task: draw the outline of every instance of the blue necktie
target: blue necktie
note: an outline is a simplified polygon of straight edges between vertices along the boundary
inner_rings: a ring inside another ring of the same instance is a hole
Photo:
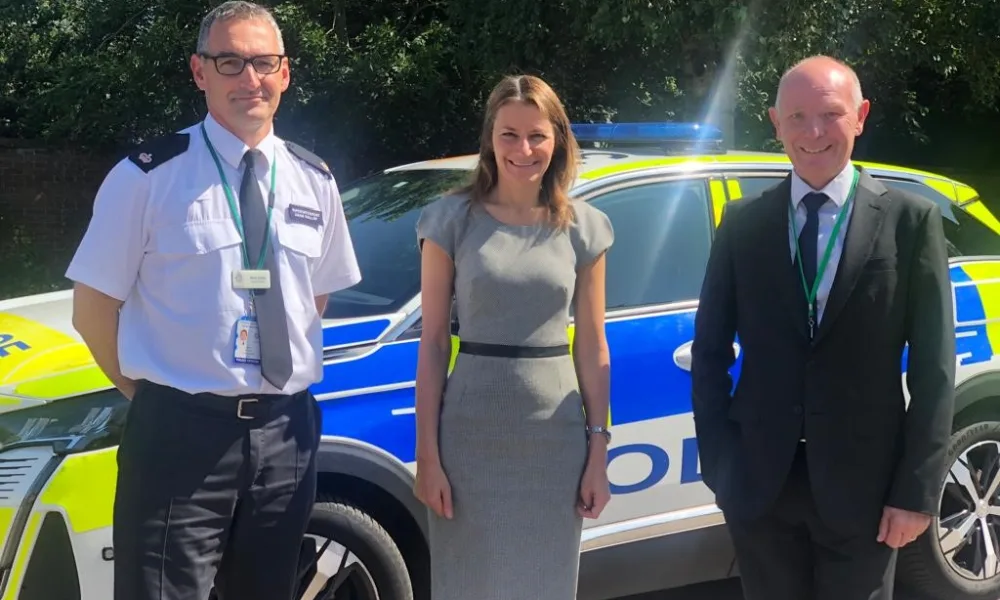
[[[812,288],[817,274],[817,269],[819,210],[828,199],[826,194],[812,191],[803,198],[802,203],[805,207],[807,212],[806,221],[799,235],[798,240],[802,261],[802,268],[805,278],[807,294]]]
[[[292,359],[280,278],[273,252],[273,245],[268,242],[265,252],[264,269],[270,271],[270,290],[254,290],[254,309],[258,324],[260,343],[261,372],[263,377],[278,389],[282,389],[292,374]],[[243,157],[245,168],[239,195],[241,217],[243,222],[250,268],[256,268],[256,262],[265,237],[267,222],[267,208],[254,169],[254,156],[264,159],[259,150],[250,149]]]

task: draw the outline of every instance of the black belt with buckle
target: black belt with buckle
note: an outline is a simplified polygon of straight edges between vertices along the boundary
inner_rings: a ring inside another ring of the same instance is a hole
[[[553,346],[543,346],[539,347],[491,344],[461,341],[459,345],[459,352],[464,354],[508,358],[542,358],[564,356],[570,354],[570,348],[568,344]]]
[[[308,392],[307,390],[293,394],[246,394],[234,396],[228,396],[205,392],[191,394],[170,386],[159,384],[145,380],[139,380],[137,390],[148,389],[158,395],[167,396],[166,401],[183,402],[200,410],[223,415],[231,415],[240,420],[254,420],[266,417],[282,403],[289,401],[299,395]]]

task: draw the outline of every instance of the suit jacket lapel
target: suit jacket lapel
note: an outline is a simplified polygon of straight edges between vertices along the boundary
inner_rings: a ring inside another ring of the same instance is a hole
[[[792,259],[789,229],[789,211],[791,192],[791,178],[789,175],[782,183],[775,187],[770,194],[766,194],[760,199],[766,203],[764,233],[762,241],[764,256],[760,269],[769,275],[764,284],[777,296],[777,300],[785,306],[786,310],[781,312],[787,315],[798,332],[804,337],[808,338],[807,315],[807,305],[800,277]]]
[[[814,339],[814,344],[819,342],[830,329],[849,298],[872,251],[876,237],[879,233],[885,214],[884,208],[886,188],[867,174],[864,170],[859,168],[860,176],[853,209],[848,224],[843,249],[832,287]]]

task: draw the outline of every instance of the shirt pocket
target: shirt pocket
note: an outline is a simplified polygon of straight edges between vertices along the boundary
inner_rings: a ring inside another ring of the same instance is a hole
[[[310,261],[320,257],[322,248],[322,233],[318,228],[296,223],[284,221],[278,233],[278,244],[283,248],[291,252],[294,256],[289,256],[290,261],[297,257],[304,257]]]
[[[216,307],[223,312],[241,312],[245,310],[245,300],[240,293],[233,290],[231,277],[233,271],[242,268],[241,238],[231,220],[208,220],[173,223],[159,228],[153,233],[150,253],[145,258],[144,277],[149,283],[148,288],[162,306],[175,315],[198,315]]]
[[[155,250],[157,254],[180,256],[209,254],[231,247],[240,245],[242,241],[240,236],[231,220],[213,220],[192,222],[162,228],[156,234]]]
[[[284,286],[286,311],[295,312],[302,312],[312,315],[316,310],[313,298],[312,279],[313,271],[322,253],[322,243],[323,239],[321,231],[315,227],[282,219],[275,222],[276,237],[275,244],[276,258],[282,269],[282,281]]]

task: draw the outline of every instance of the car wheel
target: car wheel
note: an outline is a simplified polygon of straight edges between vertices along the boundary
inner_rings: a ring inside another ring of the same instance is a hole
[[[314,507],[300,553],[299,582],[296,600],[413,600],[413,594],[405,562],[393,539],[373,518],[354,505],[332,498],[321,498]]]
[[[899,552],[899,571],[904,583],[925,594],[944,600],[994,600],[1000,596],[1000,469],[1000,422],[981,422],[962,428],[952,435],[948,451],[948,471],[941,477],[939,495],[940,517],[933,520],[926,533]]]

